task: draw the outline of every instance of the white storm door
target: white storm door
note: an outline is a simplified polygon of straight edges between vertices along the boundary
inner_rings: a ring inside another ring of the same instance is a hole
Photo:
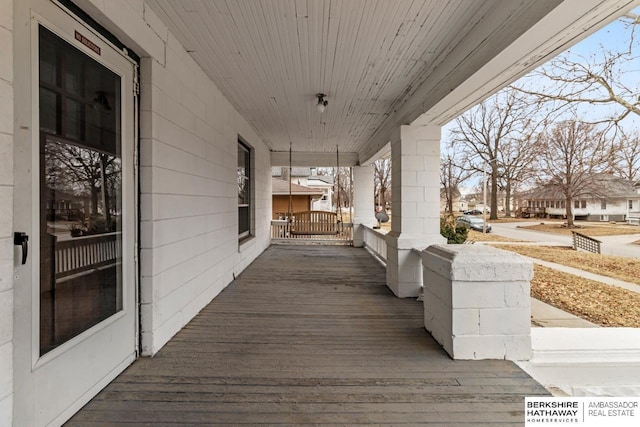
[[[136,66],[87,26],[52,2],[35,0],[16,12],[17,20],[28,13],[30,23],[25,47],[30,53],[30,69],[17,78],[16,95],[21,86],[31,95],[17,101],[17,123],[31,120],[25,146],[16,152],[16,185],[26,191],[17,191],[15,198],[15,230],[29,234],[27,258],[17,257],[15,287],[14,364],[14,424],[29,426],[58,425],[70,416],[135,359],[137,347],[136,269],[136,183],[134,161],[136,130],[134,85]]]

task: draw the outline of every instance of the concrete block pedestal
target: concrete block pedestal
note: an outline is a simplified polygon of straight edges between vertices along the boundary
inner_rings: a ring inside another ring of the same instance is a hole
[[[425,248],[434,244],[445,243],[446,239],[439,234],[434,234],[414,236],[401,235],[393,230],[384,236],[387,244],[386,274],[387,278],[387,285],[392,292],[399,298],[414,298],[420,295],[423,284],[423,275],[421,257],[421,251]]]
[[[486,246],[456,245],[432,245],[422,252],[424,287],[424,317],[425,327],[453,359],[493,359],[528,360],[531,356],[530,317],[531,313],[530,292],[530,281],[533,276],[533,263],[516,254]]]

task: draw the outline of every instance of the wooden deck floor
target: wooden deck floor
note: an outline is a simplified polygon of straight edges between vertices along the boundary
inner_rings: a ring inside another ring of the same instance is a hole
[[[142,425],[260,425],[359,425],[524,425],[524,396],[548,394],[543,388],[512,363],[504,361],[452,361],[423,328],[422,304],[411,299],[397,299],[385,288],[385,271],[365,250],[338,246],[272,246],[263,254],[153,358],[143,358],[137,361],[70,420],[68,426],[137,424]]]

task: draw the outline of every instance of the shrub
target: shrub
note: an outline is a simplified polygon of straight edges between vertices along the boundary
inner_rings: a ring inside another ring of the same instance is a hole
[[[455,219],[452,215],[448,215],[450,216],[441,217],[440,222],[440,231],[441,235],[447,238],[447,243],[452,244],[461,244],[465,242],[467,238],[468,234],[468,230],[465,226],[456,224]]]

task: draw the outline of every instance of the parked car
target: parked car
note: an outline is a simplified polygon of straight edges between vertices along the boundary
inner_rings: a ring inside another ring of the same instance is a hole
[[[467,210],[463,211],[463,214],[468,215],[480,215],[483,213],[482,210],[478,209],[470,209],[472,210]],[[488,207],[485,208],[486,213],[490,213],[491,211],[492,210]]]
[[[458,225],[462,225],[468,228],[478,231],[482,232],[484,223],[483,219],[475,216],[467,215],[462,216],[457,218],[456,222]],[[487,223],[486,226],[486,232],[491,232],[491,225]]]

